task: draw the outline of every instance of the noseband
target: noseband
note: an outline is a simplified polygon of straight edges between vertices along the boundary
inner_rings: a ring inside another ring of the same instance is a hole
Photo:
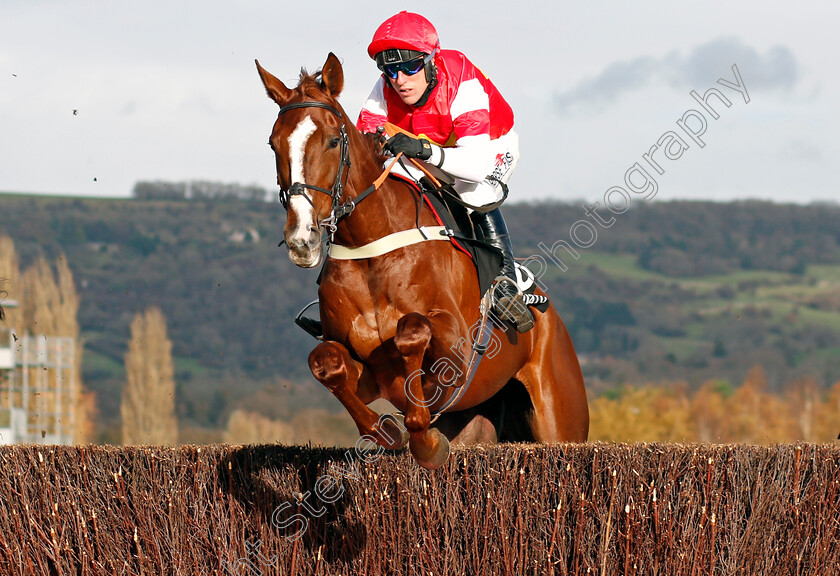
[[[314,204],[304,190],[308,189],[323,193],[331,197],[332,203],[330,216],[319,222],[319,227],[326,227],[329,231],[331,236],[335,233],[337,220],[349,214],[355,208],[355,204],[352,200],[344,204],[340,204],[340,200],[343,194],[343,188],[349,175],[349,169],[351,165],[349,150],[349,141],[341,112],[329,104],[315,101],[306,101],[291,104],[281,107],[278,115],[293,109],[314,107],[327,109],[342,120],[340,130],[340,161],[334,184],[330,190],[317,186],[300,182],[295,182],[286,190],[281,190],[279,194],[280,201],[284,208],[288,211],[290,201],[292,197],[298,195],[302,196],[315,208]]]

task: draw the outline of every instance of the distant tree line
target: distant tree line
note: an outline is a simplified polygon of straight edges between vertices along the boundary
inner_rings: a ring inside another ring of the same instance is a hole
[[[265,202],[273,198],[264,188],[254,185],[232,184],[207,181],[200,181],[172,182],[156,180],[157,181],[138,181],[133,188],[133,197],[140,200],[174,200],[178,201],[220,199],[231,200],[239,200],[251,202]]]
[[[783,205],[760,201],[744,201],[724,203],[682,201],[641,204],[624,214],[614,215],[601,205],[599,215],[610,227],[599,227],[591,245],[585,248],[575,244],[570,236],[570,227],[585,219],[586,209],[581,205],[552,202],[511,204],[506,211],[518,255],[547,257],[547,250],[570,267],[586,263],[586,252],[635,253],[640,269],[674,277],[696,277],[745,270],[771,270],[802,275],[809,264],[840,264],[840,226],[836,225],[840,208],[837,204]],[[562,245],[563,241],[579,255],[577,259]]]
[[[820,386],[814,378],[805,376],[786,383],[778,393],[768,389],[767,375],[761,366],[757,365],[750,370],[741,386],[735,387],[725,381],[709,380],[692,392],[686,382],[673,382],[666,386],[650,384],[640,385],[626,385],[607,391],[590,402],[591,422],[590,439],[604,441],[647,442],[700,442],[766,444],[801,441],[812,442],[829,442],[835,440],[840,429],[840,380],[827,388]]]
[[[751,365],[763,365],[772,392],[810,373],[824,389],[840,379],[840,306],[833,278],[840,272],[840,205],[801,206],[751,202],[728,203],[668,202],[645,204],[616,217],[611,228],[599,228],[597,242],[574,260],[557,242],[570,240],[569,227],[586,216],[581,205],[549,202],[505,206],[518,257],[541,254],[549,265],[543,280],[582,357],[588,389],[596,394],[617,384],[685,380],[693,390],[712,378],[740,383]],[[165,314],[172,343],[180,430],[224,428],[229,416],[260,383],[276,377],[313,386],[288,402],[298,410],[313,406],[310,398],[321,392],[318,405],[342,408],[311,376],[305,359],[314,344],[291,320],[317,294],[317,270],[297,269],[278,245],[283,236],[284,212],[280,204],[227,200],[187,201],[184,182],[184,201],[116,200],[7,196],[0,206],[0,232],[13,237],[22,267],[34,266],[42,256],[53,262],[64,256],[72,263],[80,298],[78,318],[85,340],[84,380],[97,395],[103,418],[114,424],[110,442],[120,442],[120,392],[125,381],[124,356],[134,313],[156,305]],[[562,272],[539,246],[565,259],[569,271]],[[254,230],[261,241],[234,241],[233,235]],[[6,325],[18,325],[13,316],[23,310],[8,308]],[[0,287],[20,302],[11,283]],[[0,269],[0,278],[12,280],[17,274]],[[704,275],[731,274],[709,282]],[[278,415],[271,419],[291,420],[292,416]]]

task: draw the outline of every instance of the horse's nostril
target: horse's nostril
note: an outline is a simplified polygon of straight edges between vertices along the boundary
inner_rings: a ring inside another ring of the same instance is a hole
[[[319,228],[314,226],[309,226],[310,235],[308,241],[308,245],[313,248],[320,244],[321,240],[321,233]]]

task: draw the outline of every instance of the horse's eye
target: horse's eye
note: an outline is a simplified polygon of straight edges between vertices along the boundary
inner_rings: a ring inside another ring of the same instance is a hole
[[[338,146],[341,140],[337,137],[333,137],[329,142],[329,146],[330,148],[334,148]]]

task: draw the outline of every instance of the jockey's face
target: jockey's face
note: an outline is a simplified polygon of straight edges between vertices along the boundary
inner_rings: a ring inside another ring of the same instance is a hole
[[[425,69],[422,69],[415,74],[408,76],[403,71],[398,72],[397,78],[389,78],[392,87],[396,91],[403,102],[408,105],[414,105],[423,95],[429,83],[426,78]]]

